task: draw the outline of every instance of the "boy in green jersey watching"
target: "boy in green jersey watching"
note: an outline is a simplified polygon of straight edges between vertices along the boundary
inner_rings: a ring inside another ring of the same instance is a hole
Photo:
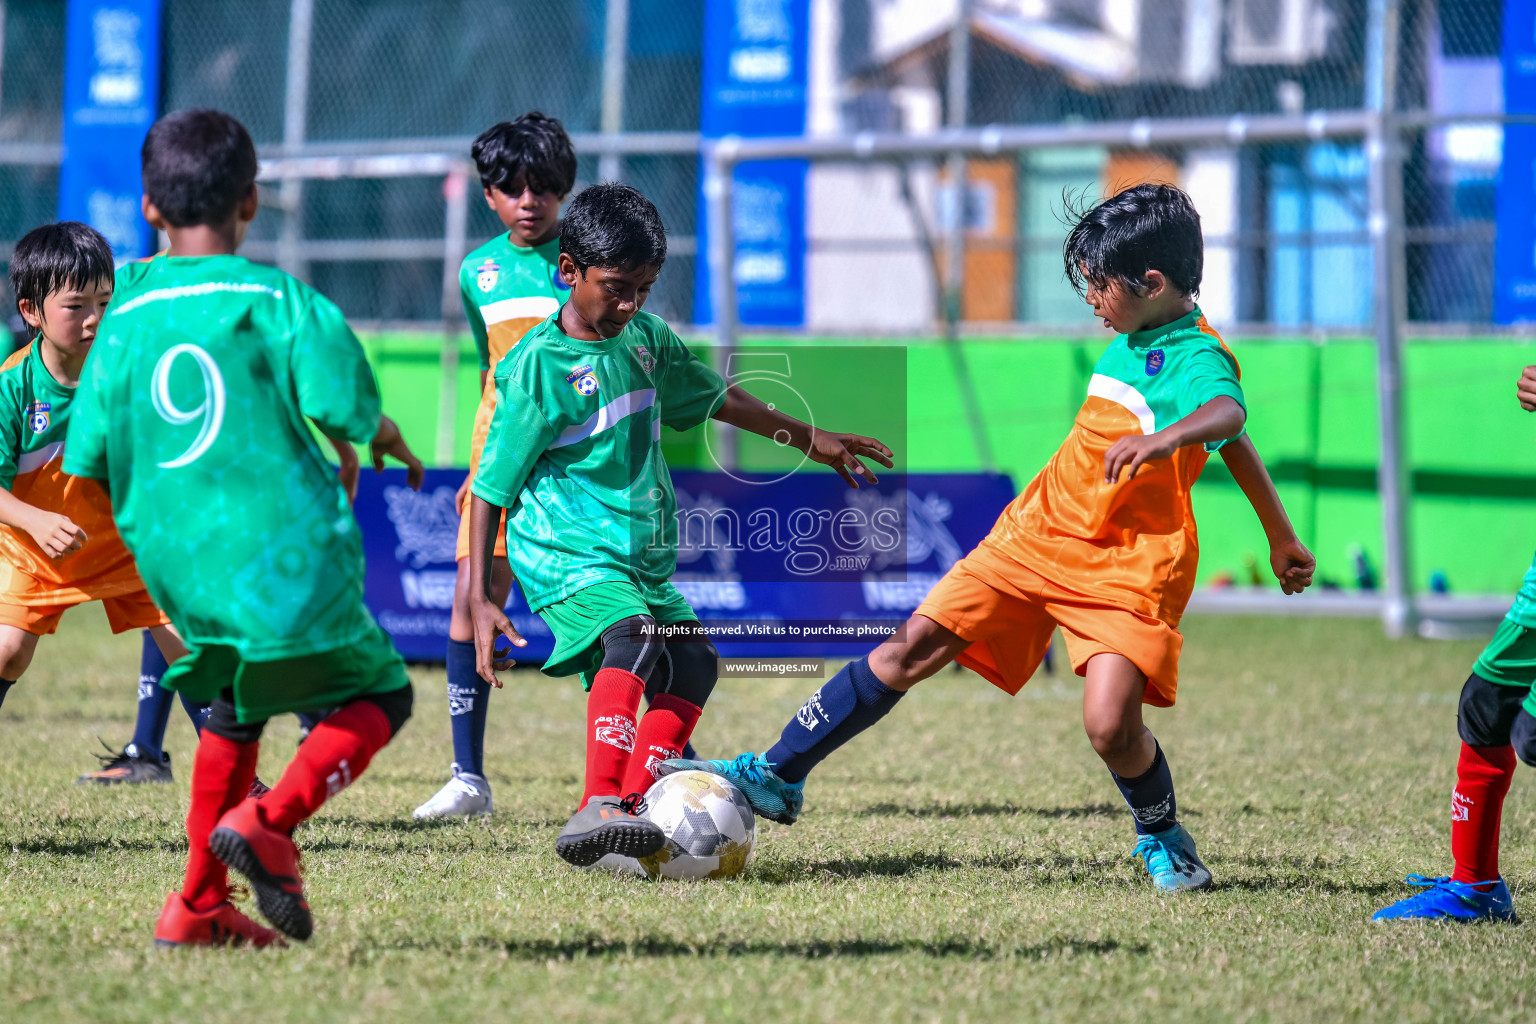
[[[470,584],[468,518],[463,512],[497,400],[490,371],[527,332],[557,310],[568,290],[558,273],[559,207],[574,185],[578,161],[561,123],[536,111],[493,126],[476,138],[471,149],[487,204],[507,229],[465,257],[459,272],[461,301],[479,353],[481,395],[474,421],[468,473],[455,499],[461,517],[456,548],[457,573],[446,654],[447,694],[454,753],[449,782],[413,812],[417,819],[483,815],[493,812],[491,790],[482,765],[490,686],[476,675],[472,627],[468,613]],[[499,538],[492,562],[492,596],[505,605],[513,576]]]
[[[272,944],[280,936],[245,917],[229,901],[228,866],[248,878],[262,913],[286,936],[306,940],[313,926],[301,883],[293,829],[359,776],[410,715],[412,696],[403,661],[363,605],[363,545],[343,487],[321,452],[310,424],[332,439],[370,445],[376,470],[388,454],[407,464],[411,486],[419,488],[423,470],[381,408],[376,384],[359,343],[334,304],[291,276],[235,255],[257,210],[256,152],[246,129],[227,113],[184,109],[156,122],[143,143],[144,214],[171,239],[166,254],[124,267],[77,396],[65,471],[107,483],[122,539],[135,557],[148,592],[176,627],[191,652],[165,673],[164,687],[213,703],[194,762],[187,826],[190,857],[182,890],[169,894],[154,933],[158,945]],[[314,728],[270,793],[248,799],[263,726],[274,714],[337,708]]]
[[[471,610],[479,675],[496,686],[495,670],[508,667],[493,651],[499,634],[523,645],[492,591],[491,561],[497,523],[505,509],[507,556],[530,605],[550,625],[557,646],[542,671],[555,677],[581,673],[589,691],[585,787],[580,805],[555,842],[558,855],[578,867],[593,864],[608,852],[638,857],[656,852],[665,840],[659,828],[636,814],[658,764],[682,751],[717,678],[717,654],[686,600],[669,580],[676,568],[676,501],[660,445],[661,426],[687,430],[711,417],[780,441],[835,469],[855,488],[855,474],[876,481],[860,456],[890,466],[890,450],[873,438],[822,431],[786,415],[727,383],[695,356],[661,319],[641,311],[666,259],[666,238],[656,207],[632,186],[607,183],[589,187],[568,204],[560,238],[559,273],[572,292],[559,311],[531,330],[495,369],[497,404],[470,498]],[[658,690],[643,718],[635,714],[649,681]]]

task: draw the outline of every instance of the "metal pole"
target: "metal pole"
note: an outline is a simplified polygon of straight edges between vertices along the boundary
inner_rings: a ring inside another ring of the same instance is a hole
[[[1373,114],[1365,141],[1369,170],[1369,226],[1373,249],[1374,319],[1377,353],[1380,452],[1378,487],[1382,504],[1384,552],[1383,626],[1388,637],[1397,638],[1413,633],[1417,627],[1412,588],[1409,476],[1404,441],[1402,323],[1405,318],[1405,290],[1401,134],[1394,116],[1401,0],[1370,0],[1367,29],[1366,106]]]
[[[449,172],[444,181],[444,193],[446,201],[441,311],[443,327],[442,347],[440,357],[440,392],[434,463],[440,467],[452,466],[455,445],[459,380],[459,343],[462,320],[459,292],[459,269],[467,247],[468,169],[461,165]]]
[[[979,462],[986,471],[995,471],[996,464],[975,388],[960,339],[960,325],[965,274],[965,237],[967,214],[967,190],[966,159],[964,152],[956,150],[947,157],[947,175],[953,198],[950,222],[945,225],[946,269],[944,295],[944,324],[946,345]],[[970,64],[970,16],[974,0],[959,0],[955,22],[950,31],[947,89],[947,125],[953,129],[963,129],[967,124],[968,91]]]
[[[629,15],[629,0],[607,0],[604,41],[600,127],[603,134],[616,134],[622,131]],[[621,154],[609,151],[602,154],[599,161],[599,179],[604,180],[620,180],[623,174],[623,159]]]
[[[285,150],[291,152],[305,142],[314,0],[291,0],[284,103],[283,140]],[[284,271],[302,279],[307,278],[307,268],[298,254],[303,232],[302,212],[303,181],[295,177],[285,177],[279,187],[279,203],[284,214],[278,237],[277,263]]]
[[[714,322],[720,373],[728,374],[731,356],[737,346],[737,291],[734,276],[734,226],[732,220],[732,195],[735,137],[726,137],[708,145],[704,158],[705,173],[704,192],[707,206],[708,262]],[[734,428],[717,429],[714,451],[722,469],[734,471],[739,461],[738,437]]]

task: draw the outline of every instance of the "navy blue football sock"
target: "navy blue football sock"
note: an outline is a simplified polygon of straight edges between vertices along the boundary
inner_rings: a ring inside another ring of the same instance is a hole
[[[196,732],[201,736],[202,729],[211,712],[212,704],[193,701],[184,694],[179,694],[181,704]]]
[[[4,699],[11,687],[15,685],[15,680],[0,679],[0,705],[3,705]]]
[[[475,645],[471,642],[462,642],[449,639],[447,647],[447,688],[455,761],[460,771],[483,776],[483,752],[490,684],[479,677],[476,667]]]
[[[866,657],[848,664],[812,695],[785,727],[779,740],[764,756],[774,767],[774,772],[787,782],[799,782],[828,755],[884,717],[904,694],[885,685],[871,671]]]
[[[142,633],[141,667],[138,684],[138,704],[134,734],[131,742],[140,756],[157,759],[162,755],[164,737],[175,695],[158,685],[168,665],[150,631],[146,630]]]
[[[679,755],[681,758],[689,760],[697,760],[699,759],[696,751],[690,741],[685,743],[682,750]]]
[[[1137,834],[1144,835],[1161,832],[1177,824],[1176,803],[1171,773],[1159,744],[1152,764],[1142,775],[1128,779],[1110,772],[1133,814]]]

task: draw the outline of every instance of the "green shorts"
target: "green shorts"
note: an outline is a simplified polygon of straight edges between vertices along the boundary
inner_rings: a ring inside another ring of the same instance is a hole
[[[585,689],[590,689],[604,656],[599,641],[605,629],[625,618],[637,615],[650,615],[660,626],[693,621],[698,617],[679,590],[669,582],[654,588],[641,588],[630,582],[609,581],[585,588],[565,599],[537,610],[555,636],[555,649],[541,670],[548,675],[560,677],[581,673]]]
[[[1497,684],[1531,689],[1536,682],[1536,631],[1505,618],[1501,623],[1493,638],[1476,661],[1473,670],[1481,678]],[[1527,699],[1528,709],[1536,706],[1536,700]]]
[[[236,648],[226,645],[201,645],[167,669],[160,684],[195,701],[212,702],[227,688],[232,688],[238,721],[243,724],[262,722],[282,713],[310,711],[337,707],[363,696],[392,692],[410,684],[404,662],[383,631],[375,625],[373,635],[348,646],[304,656],[268,661],[245,661]]]

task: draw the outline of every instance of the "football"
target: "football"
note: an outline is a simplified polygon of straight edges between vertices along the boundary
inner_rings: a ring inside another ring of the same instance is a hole
[[[653,878],[690,879],[726,879],[742,874],[755,852],[756,821],[744,794],[727,780],[698,770],[669,775],[656,782],[645,795],[644,817],[658,824],[667,836],[666,844],[656,853],[641,859],[609,854],[593,865],[593,870],[605,870]]]

